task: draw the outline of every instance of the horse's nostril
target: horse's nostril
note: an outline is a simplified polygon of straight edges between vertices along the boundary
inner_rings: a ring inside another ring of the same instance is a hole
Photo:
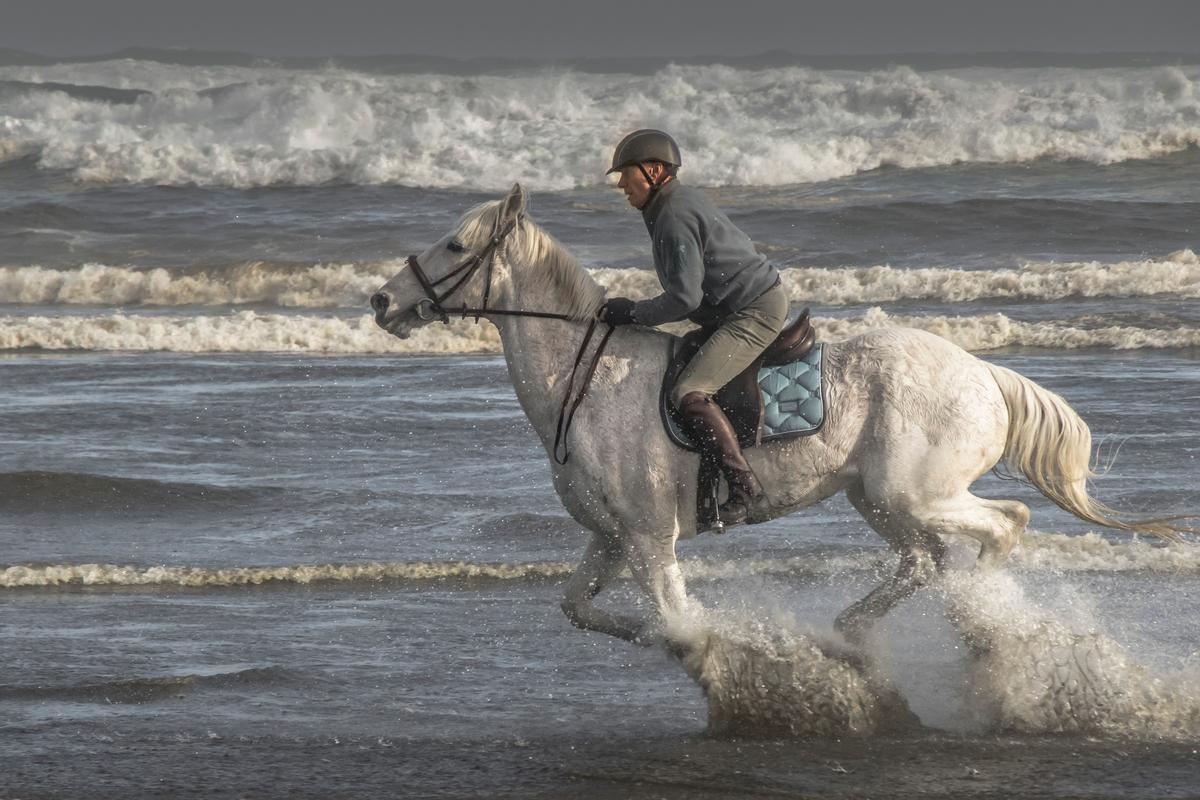
[[[387,294],[381,292],[373,295],[370,299],[370,306],[378,313],[386,311],[389,305],[390,300]]]

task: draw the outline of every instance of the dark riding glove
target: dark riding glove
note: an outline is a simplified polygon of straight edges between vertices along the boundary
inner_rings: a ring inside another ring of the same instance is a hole
[[[636,322],[633,315],[635,304],[633,300],[622,297],[611,297],[601,307],[598,315],[601,321],[613,326],[632,324]]]

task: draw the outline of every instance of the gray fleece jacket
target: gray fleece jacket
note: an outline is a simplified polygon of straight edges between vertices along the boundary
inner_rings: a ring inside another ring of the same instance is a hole
[[[779,272],[766,257],[756,252],[749,237],[740,230],[698,189],[671,180],[661,187],[641,212],[651,238],[655,270],[665,291],[661,295],[635,303],[634,318],[638,323],[651,326],[687,319],[701,325],[713,325],[729,314],[739,310],[773,286],[779,279]]]

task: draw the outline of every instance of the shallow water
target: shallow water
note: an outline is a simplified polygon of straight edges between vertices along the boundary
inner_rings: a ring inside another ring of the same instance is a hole
[[[190,69],[138,61],[0,69],[0,113],[21,136],[0,139],[0,794],[6,797],[559,796],[1194,797],[1200,732],[1192,719],[1200,628],[1188,611],[1200,585],[1197,551],[1095,532],[1023,486],[988,474],[976,491],[1029,503],[1033,529],[999,578],[923,592],[887,618],[871,654],[923,725],[908,732],[795,740],[713,731],[711,703],[675,655],[573,630],[557,607],[563,584],[587,538],[553,495],[547,462],[513,394],[489,326],[432,326],[404,344],[375,328],[363,304],[371,292],[466,210],[519,177],[533,189],[533,213],[611,292],[643,296],[655,290],[640,219],[588,171],[611,137],[589,117],[593,100],[646,77],[536,72],[480,79],[216,65]],[[822,339],[896,323],[927,328],[1063,394],[1092,427],[1106,471],[1095,484],[1102,501],[1144,515],[1186,512],[1198,506],[1200,335],[1194,67],[821,71],[670,68],[658,77],[710,91],[773,93],[779,103],[757,121],[736,103],[727,120],[782,159],[773,125],[807,146],[767,179],[754,158],[710,171],[713,196],[783,269],[794,309],[812,304]],[[883,544],[841,497],[787,519],[679,545],[691,592],[720,618],[740,625],[727,660],[751,665],[829,638],[832,618],[895,568]],[[437,148],[386,158],[414,129],[460,118],[463,95],[500,91],[510,116],[466,151],[478,177],[465,178]],[[1004,130],[1030,147],[1003,149],[986,114],[973,142],[956,138],[961,113],[999,92],[1010,113],[1023,91],[1034,100]],[[1098,698],[1118,707],[1150,685],[1184,721],[1164,727],[1052,698]],[[531,127],[559,144],[550,162],[503,154]],[[709,167],[726,148],[718,130],[697,126],[686,148]],[[547,96],[573,99],[576,119],[520,116]],[[644,613],[637,589],[623,577],[602,602]],[[374,128],[343,129],[345,103],[376,114]],[[803,127],[786,116],[816,98],[827,104]],[[788,684],[797,703],[825,688],[809,678]],[[97,119],[136,140],[95,142]],[[1074,103],[1085,95],[1113,113],[1090,117]],[[753,666],[736,677],[760,688],[770,671]],[[691,109],[668,106],[668,122],[690,119]],[[424,118],[405,116],[413,98],[424,98]]]

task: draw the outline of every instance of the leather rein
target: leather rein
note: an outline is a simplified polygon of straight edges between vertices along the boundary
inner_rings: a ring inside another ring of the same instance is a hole
[[[463,319],[473,315],[475,323],[484,315],[515,316],[573,321],[566,313],[488,308],[493,272],[497,251],[519,221],[518,216],[507,223],[502,229],[498,228],[482,251],[463,260],[442,277],[432,281],[422,268],[416,255],[408,256],[407,263],[427,296],[416,305],[417,315],[424,320],[439,319],[448,325],[450,316],[443,303],[460,288],[487,262],[486,273],[482,303],[480,308],[468,308],[464,301],[462,308],[453,310]],[[560,408],[552,454],[553,460],[560,465],[566,465],[570,455],[567,445],[567,436],[576,413],[587,394],[605,348],[615,328],[610,324],[601,338],[572,403],[572,397],[577,372],[598,325],[598,319],[592,319],[575,358]],[[455,278],[459,278],[450,287],[439,295],[438,287]]]

